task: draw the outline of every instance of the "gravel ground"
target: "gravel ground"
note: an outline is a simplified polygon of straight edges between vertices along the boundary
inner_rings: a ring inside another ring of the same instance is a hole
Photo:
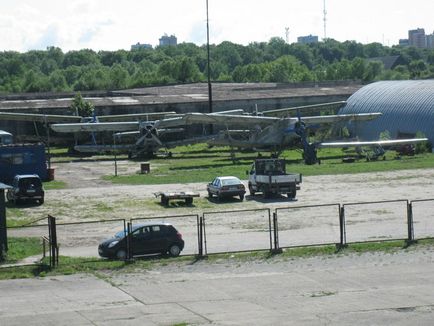
[[[222,203],[207,199],[205,183],[153,185],[114,185],[101,179],[102,175],[113,173],[113,162],[73,162],[56,164],[56,180],[67,182],[67,189],[47,191],[45,205],[24,207],[20,217],[27,219],[38,219],[49,214],[56,217],[58,223],[156,217],[160,220],[168,216],[189,215],[193,216],[169,220],[182,232],[186,241],[185,253],[197,253],[196,214],[207,213],[208,252],[234,251],[269,248],[268,210],[278,209],[280,246],[287,246],[339,242],[339,223],[336,205],[296,209],[302,206],[401,200],[414,200],[434,198],[434,169],[412,170],[345,175],[305,176],[296,200],[290,202],[284,197],[269,199],[247,196],[243,202],[236,199]],[[406,201],[350,206],[346,207],[347,242],[406,238]],[[96,255],[97,243],[122,228],[122,222],[107,222],[57,228],[63,254],[78,256]],[[434,201],[414,205],[416,237],[434,236],[434,228],[430,212],[434,207]],[[162,206],[153,194],[159,191],[198,191],[201,197],[191,206],[176,203],[167,207]],[[120,161],[118,168],[120,174],[138,172],[140,165],[136,162]],[[26,231],[25,235],[45,235],[47,228],[42,227]],[[253,210],[249,212],[223,213],[236,210]]]

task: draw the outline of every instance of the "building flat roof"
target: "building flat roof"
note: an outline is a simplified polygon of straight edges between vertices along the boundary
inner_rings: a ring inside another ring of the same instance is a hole
[[[275,98],[291,98],[315,96],[343,95],[348,97],[362,87],[360,83],[351,82],[332,82],[328,83],[303,83],[299,84],[281,83],[212,83],[212,101],[245,100]],[[127,108],[131,106],[161,104],[208,102],[208,85],[204,83],[196,83],[194,84],[187,84],[123,90],[107,92],[82,92],[84,99],[92,103],[96,108],[114,106]],[[17,94],[3,97],[0,101],[0,111],[14,110],[28,112],[34,112],[44,109],[48,115],[50,109],[68,108],[76,93],[48,94]]]

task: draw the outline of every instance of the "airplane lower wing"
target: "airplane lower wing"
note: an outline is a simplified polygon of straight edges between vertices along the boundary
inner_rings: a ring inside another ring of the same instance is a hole
[[[367,141],[341,142],[319,143],[315,147],[322,148],[335,148],[348,147],[355,146],[353,147],[364,146],[391,146],[396,145],[413,144],[423,142],[429,140],[426,138],[416,138],[412,139],[401,139],[389,140]]]
[[[132,145],[77,145],[73,147],[76,151],[84,153],[107,153],[115,151],[117,152],[120,151],[125,151],[125,152],[129,151],[132,147]]]
[[[381,113],[362,113],[360,114],[350,114],[332,115],[318,116],[304,117],[301,119],[306,125],[313,124],[319,124],[336,123],[342,121],[366,121],[375,119],[381,116]]]

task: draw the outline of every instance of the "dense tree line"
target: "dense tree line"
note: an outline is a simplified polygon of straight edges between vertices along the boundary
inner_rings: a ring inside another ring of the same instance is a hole
[[[269,42],[253,43],[245,46],[227,42],[211,46],[211,79],[215,81],[236,82],[290,82],[340,80],[361,80],[367,82],[378,80],[434,78],[434,50],[422,49],[411,47],[386,47],[378,43],[364,45],[353,41],[341,42],[329,39],[324,42],[305,45],[297,44],[287,44],[282,38],[272,38]],[[105,90],[132,88],[173,83],[202,82],[207,80],[207,64],[206,47],[188,43],[183,43],[176,46],[159,47],[152,49],[105,51],[96,52],[88,49],[64,53],[59,47],[49,47],[44,51],[34,50],[23,53],[8,51],[0,52],[0,92],[7,93],[30,92]],[[399,55],[399,64],[391,70],[385,70],[382,63],[371,58]]]

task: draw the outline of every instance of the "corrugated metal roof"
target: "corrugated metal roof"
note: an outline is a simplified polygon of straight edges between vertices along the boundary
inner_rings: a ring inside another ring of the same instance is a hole
[[[371,121],[350,125],[350,130],[358,136],[362,140],[371,140],[378,139],[380,132],[389,131],[392,138],[396,138],[400,134],[414,134],[420,131],[434,144],[434,80],[421,80],[415,81],[384,81],[373,83],[363,87],[351,96],[347,101],[347,105],[338,112],[341,114],[381,112],[383,115],[379,118]]]

